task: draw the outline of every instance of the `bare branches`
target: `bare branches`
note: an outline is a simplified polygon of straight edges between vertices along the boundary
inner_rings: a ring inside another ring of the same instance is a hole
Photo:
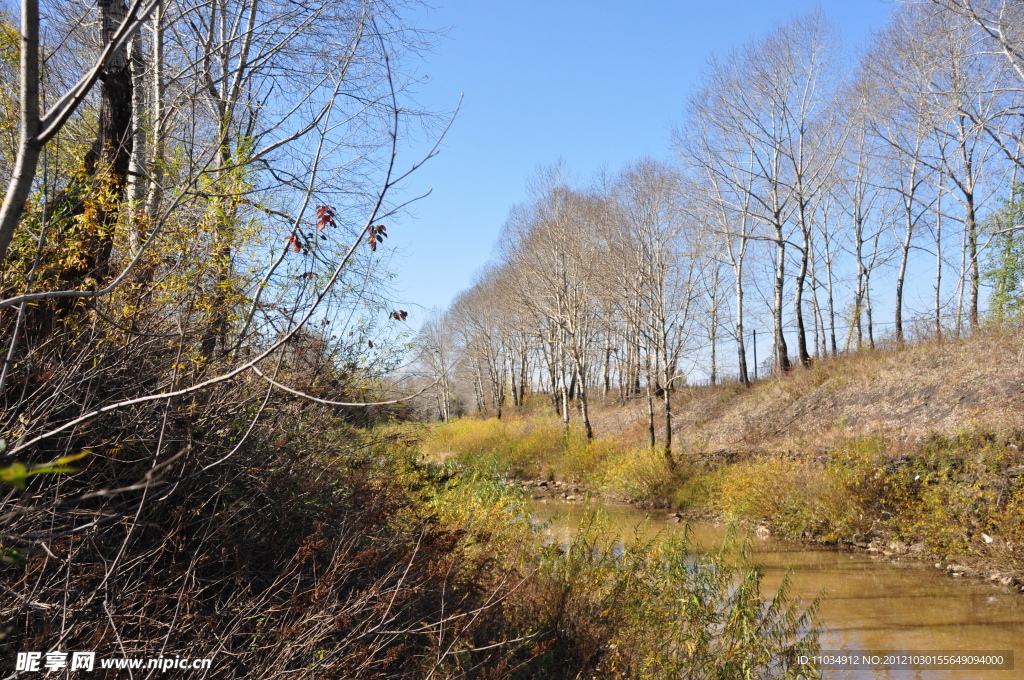
[[[4,620],[42,615],[18,633],[29,647],[31,634],[46,637],[45,646],[107,636],[125,652],[223,650],[223,678],[257,666],[268,678],[322,666],[347,677],[392,663],[385,656],[402,634],[417,635],[431,603],[408,597],[424,588],[426,563],[445,557],[449,538],[423,521],[419,548],[400,536],[379,540],[393,513],[407,509],[398,493],[376,497],[375,481],[330,481],[307,457],[362,456],[377,443],[344,438],[349,427],[395,411],[410,395],[392,399],[388,373],[401,359],[401,323],[388,325],[382,259],[366,241],[406,204],[391,195],[402,178],[436,153],[436,147],[405,169],[398,153],[408,115],[395,55],[411,48],[387,3],[221,0],[196,5],[138,0],[89,62],[89,70],[45,116],[25,116],[29,152],[44,147],[54,162],[37,178],[30,167],[7,201],[18,209],[0,284],[0,318],[6,358],[0,384],[5,463],[81,456],[74,472],[31,481],[24,493],[3,493],[0,515],[4,559],[24,560],[26,577],[9,581]],[[142,69],[132,72],[133,95],[116,113],[131,121],[129,138],[146,141],[132,157],[129,192],[58,131],[61,124],[90,125],[90,85],[134,29]],[[293,648],[248,644],[271,628],[292,631]],[[325,530],[305,507],[311,488],[327,507]],[[80,262],[104,244],[109,268],[104,275]],[[317,606],[297,607],[293,598],[315,598],[319,587],[336,593]],[[223,571],[228,547],[240,561],[237,584]],[[158,4],[160,11],[154,33],[137,31]],[[372,574],[377,549],[395,561]],[[315,654],[322,644],[338,651],[327,664]],[[291,444],[310,424],[318,436]],[[28,85],[42,78],[28,58]],[[288,245],[289,235],[302,240],[298,253]],[[358,620],[338,634],[345,615]],[[313,211],[333,217],[318,224]],[[156,97],[140,96],[148,84]]]
[[[39,114],[39,13],[38,0],[24,0],[22,7],[21,94],[21,137],[14,170],[0,212],[0,263],[7,258],[8,249],[35,178],[39,155],[44,145],[56,135],[84,100],[113,55],[127,43],[141,27],[160,0],[134,0],[125,18],[88,72],[82,76],[76,85],[59,98],[44,116]]]

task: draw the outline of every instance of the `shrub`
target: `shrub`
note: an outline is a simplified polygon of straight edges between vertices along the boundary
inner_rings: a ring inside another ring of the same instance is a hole
[[[601,473],[601,485],[604,490],[623,495],[633,500],[650,504],[662,504],[673,495],[673,491],[680,480],[680,471],[672,469],[661,450],[649,446],[626,450],[622,450],[608,458],[607,465]]]
[[[815,502],[821,495],[824,485],[824,476],[806,461],[789,458],[764,457],[751,461],[742,462],[729,467],[725,473],[716,504],[718,509],[732,519],[745,519],[769,521],[786,535],[799,535],[808,530],[810,524],[816,522]]]
[[[581,428],[574,425],[566,436],[561,422],[555,416],[537,416],[526,418],[512,416],[503,420],[466,418],[435,426],[422,446],[428,459],[437,460],[453,459],[460,466],[518,479],[556,478],[571,479],[585,479],[596,469],[608,454],[613,445],[607,442],[587,441]]]

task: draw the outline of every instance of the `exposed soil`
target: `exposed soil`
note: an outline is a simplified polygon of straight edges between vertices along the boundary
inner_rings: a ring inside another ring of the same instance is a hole
[[[870,436],[915,440],[936,434],[953,435],[970,428],[1002,431],[1024,429],[1024,334],[1020,329],[1010,328],[976,335],[956,342],[927,341],[901,350],[881,350],[821,361],[808,370],[795,369],[785,376],[763,379],[745,390],[739,386],[680,388],[674,408],[674,437],[678,451],[814,450],[851,437]],[[600,436],[613,433],[632,443],[646,439],[646,403],[594,407],[594,430]]]

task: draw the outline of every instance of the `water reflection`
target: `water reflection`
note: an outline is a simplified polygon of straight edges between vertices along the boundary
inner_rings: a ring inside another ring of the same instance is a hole
[[[922,563],[874,559],[869,554],[806,546],[768,538],[751,537],[756,559],[765,566],[764,593],[777,589],[787,569],[793,570],[793,594],[808,602],[824,588],[827,596],[819,614],[825,629],[821,639],[822,650],[872,650],[876,651],[937,650],[957,651],[1014,650],[1016,670],[867,670],[825,671],[825,677],[848,680],[1006,680],[1024,678],[1024,598],[1007,589],[971,579],[954,579]],[[680,530],[681,525],[668,521],[664,513],[648,514],[631,506],[603,505],[612,529],[628,539],[638,530],[643,537]],[[582,519],[596,506],[556,501],[534,503],[534,521],[551,522],[546,530],[552,539],[567,544]],[[728,527],[703,522],[689,525],[694,543],[712,551],[719,548],[726,539]]]

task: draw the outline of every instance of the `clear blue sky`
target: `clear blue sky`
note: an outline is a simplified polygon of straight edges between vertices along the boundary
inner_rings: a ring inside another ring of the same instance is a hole
[[[439,0],[432,10],[422,10],[414,20],[420,27],[448,30],[417,69],[429,79],[417,88],[417,100],[434,111],[452,110],[464,93],[463,107],[442,147],[441,154],[422,168],[409,186],[410,194],[432,188],[432,195],[414,206],[412,215],[389,229],[390,245],[399,249],[397,295],[408,307],[415,328],[431,307],[445,307],[456,293],[465,288],[489,258],[499,229],[512,205],[525,199],[525,183],[538,167],[563,159],[572,173],[586,179],[605,166],[610,170],[645,155],[671,160],[670,131],[681,122],[684,104],[710,52],[725,52],[818,5],[844,34],[847,51],[852,55],[873,30],[880,28],[894,7],[888,0],[714,0],[708,1],[612,0]]]

